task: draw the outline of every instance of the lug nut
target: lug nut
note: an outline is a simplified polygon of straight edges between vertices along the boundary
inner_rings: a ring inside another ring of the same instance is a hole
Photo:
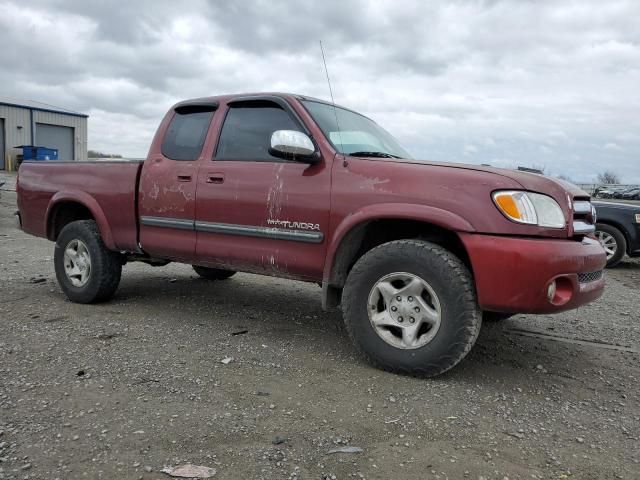
[[[393,306],[391,307],[391,311],[395,312],[396,310],[397,312],[397,307]]]
[[[398,295],[396,298],[397,301],[401,301],[402,300],[401,296]]]
[[[399,317],[398,318],[398,322],[402,323],[403,321],[403,317],[401,316]]]
[[[414,317],[410,317],[409,320],[410,323],[414,323],[415,322],[415,318]]]
[[[417,314],[418,313],[420,312],[420,308],[419,307],[415,307],[414,310]]]
[[[409,296],[408,299],[409,302],[412,302],[413,301],[413,297],[411,296]]]

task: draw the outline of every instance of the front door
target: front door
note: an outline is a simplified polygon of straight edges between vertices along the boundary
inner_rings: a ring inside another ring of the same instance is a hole
[[[270,101],[254,100],[229,104],[214,159],[203,163],[199,172],[196,204],[197,260],[205,265],[314,280],[321,280],[326,245],[324,236],[328,229],[330,200],[330,160],[324,159],[314,165],[280,159],[269,153],[271,134],[277,130],[306,130],[285,105]]]
[[[188,261],[192,261],[195,253],[196,235],[194,228],[198,163],[214,111],[213,107],[199,106],[177,108],[165,132],[162,145],[151,152],[143,167],[139,187],[139,207],[140,241],[143,251],[154,257]]]

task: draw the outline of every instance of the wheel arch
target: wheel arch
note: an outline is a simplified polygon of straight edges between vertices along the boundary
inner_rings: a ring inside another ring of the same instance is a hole
[[[94,220],[96,223],[103,241],[106,247],[112,250],[116,249],[109,224],[102,209],[96,200],[88,194],[84,192],[59,192],[52,197],[46,212],[46,235],[49,240],[55,241],[60,232],[64,226],[73,221],[80,220]]]
[[[329,248],[323,274],[323,307],[327,310],[340,304],[340,293],[349,272],[357,260],[368,251],[380,244],[399,239],[420,238],[434,242],[448,249],[462,260],[473,275],[473,270],[467,251],[457,233],[458,231],[473,232],[474,228],[468,221],[452,213],[432,207],[397,204],[393,204],[386,207],[363,211],[346,218],[337,229]]]

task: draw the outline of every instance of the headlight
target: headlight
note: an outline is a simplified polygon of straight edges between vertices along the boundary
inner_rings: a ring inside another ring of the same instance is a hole
[[[544,227],[561,228],[565,227],[565,217],[558,203],[552,198],[546,195],[531,192],[517,191],[498,191],[493,194],[493,199],[497,207],[506,217],[515,222],[525,224],[536,225]]]

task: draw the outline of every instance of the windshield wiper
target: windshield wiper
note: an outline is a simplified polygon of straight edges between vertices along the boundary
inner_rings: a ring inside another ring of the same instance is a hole
[[[403,157],[384,152],[374,151],[358,151],[347,154],[351,156],[361,157],[365,157],[386,158],[394,158],[399,159]]]

